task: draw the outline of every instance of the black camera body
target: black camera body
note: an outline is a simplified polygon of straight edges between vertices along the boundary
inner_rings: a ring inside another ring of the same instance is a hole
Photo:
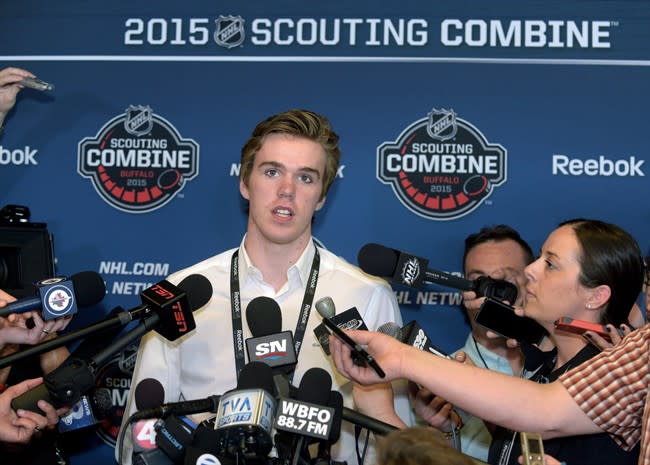
[[[55,265],[53,239],[45,223],[33,223],[29,221],[30,217],[29,208],[17,205],[7,205],[0,210],[0,288],[17,298],[32,297],[35,293],[34,283],[43,279],[55,276]]]
[[[474,292],[480,297],[484,296],[493,298],[493,299],[501,301],[507,301],[511,304],[514,304],[518,295],[518,288],[513,284],[504,280],[496,280],[486,276],[478,277],[474,282]]]

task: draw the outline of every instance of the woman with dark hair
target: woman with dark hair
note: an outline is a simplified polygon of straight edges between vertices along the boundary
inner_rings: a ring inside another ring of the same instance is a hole
[[[548,331],[548,337],[555,348],[549,352],[541,352],[535,348],[521,344],[525,359],[523,376],[537,382],[547,383],[556,379],[563,373],[598,354],[599,348],[589,343],[581,336],[555,328],[554,321],[564,316],[601,324],[611,324],[617,327],[627,323],[628,315],[640,291],[643,274],[643,262],[637,242],[622,229],[612,224],[594,220],[574,219],[562,223],[547,238],[539,258],[524,270],[528,280],[524,315],[535,320]],[[606,433],[553,439],[545,442],[545,449],[548,454],[570,464],[635,464],[638,457],[638,448],[628,452],[623,451]],[[521,452],[519,434],[500,426],[494,432],[487,462],[494,465],[515,465]]]
[[[527,267],[526,303],[517,313],[533,318],[546,329],[555,347],[553,352],[538,354],[539,359],[527,358],[528,376],[541,383],[549,383],[600,352],[581,336],[555,329],[554,321],[565,316],[601,324],[608,323],[619,326],[627,321],[627,316],[642,287],[644,276],[643,258],[638,244],[627,232],[614,225],[595,220],[576,219],[565,222],[550,234],[543,247],[539,258]],[[374,333],[364,335],[353,331],[352,336],[359,344],[368,344],[368,350],[387,373],[387,379],[404,377],[418,383],[464,409],[489,421],[518,430],[535,431],[536,420],[523,410],[535,411],[542,417],[556,406],[543,403],[542,393],[547,391],[530,388],[528,382],[418,353]],[[612,437],[580,418],[573,406],[574,418],[585,422],[578,427],[566,428],[569,434],[575,431],[598,433],[544,441],[547,454],[571,464],[620,465],[637,463],[639,449],[625,443],[626,451]],[[502,430],[491,450],[490,464],[516,464],[520,454],[518,434]],[[346,355],[347,350],[334,340],[333,353],[338,370],[360,383],[372,383],[374,377],[365,369],[351,366]],[[559,429],[553,429],[550,436],[558,436]],[[540,395],[539,399],[525,393]],[[544,419],[539,418],[539,424],[544,424]]]

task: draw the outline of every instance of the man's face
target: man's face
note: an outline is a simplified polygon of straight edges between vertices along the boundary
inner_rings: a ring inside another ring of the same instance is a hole
[[[518,294],[516,305],[522,305],[525,294],[526,278],[524,272],[526,265],[526,255],[518,243],[509,239],[499,241],[490,241],[479,244],[470,250],[465,261],[465,277],[471,281],[483,276],[487,276],[494,279],[505,280],[517,286]],[[468,316],[472,322],[477,310],[468,310]]]
[[[308,139],[284,134],[270,134],[265,139],[255,158],[248,185],[240,181],[240,191],[243,197],[249,201],[248,237],[252,240],[259,240],[275,244],[290,244],[311,236],[311,223],[314,212],[320,209],[326,200],[319,200],[322,192],[326,155],[322,147],[317,143]]]

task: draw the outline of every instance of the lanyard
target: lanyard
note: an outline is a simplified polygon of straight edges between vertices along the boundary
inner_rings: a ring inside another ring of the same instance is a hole
[[[237,377],[245,363],[245,357],[243,345],[243,330],[241,312],[241,299],[239,281],[239,272],[238,249],[233,254],[231,260],[230,286],[231,296],[231,307],[234,349]],[[294,333],[294,342],[296,357],[298,357],[306,329],[308,320],[314,297],[318,279],[320,260],[320,255],[315,244],[315,251],[308,280],[303,299],[299,316]],[[289,382],[291,382],[293,376],[293,372],[289,377]]]

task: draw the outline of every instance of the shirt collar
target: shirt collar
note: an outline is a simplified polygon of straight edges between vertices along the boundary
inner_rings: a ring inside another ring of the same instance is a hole
[[[314,241],[310,240],[306,248],[296,262],[288,269],[287,278],[288,282],[291,283],[297,280],[300,287],[306,287],[311,269],[311,265],[315,254],[315,248]],[[252,263],[244,245],[246,236],[244,236],[239,247],[240,252],[239,257],[239,266],[240,282],[245,283],[247,279],[256,279],[263,282],[263,277],[261,271]]]

